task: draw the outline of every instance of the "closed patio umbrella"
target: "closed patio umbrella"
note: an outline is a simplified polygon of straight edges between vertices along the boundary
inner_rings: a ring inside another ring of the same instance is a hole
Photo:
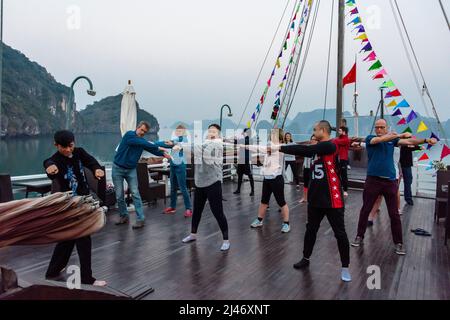
[[[122,137],[128,131],[135,130],[136,126],[137,116],[137,112],[135,96],[135,92],[130,80],[129,80],[127,85],[122,94],[123,94],[121,105],[120,128]]]

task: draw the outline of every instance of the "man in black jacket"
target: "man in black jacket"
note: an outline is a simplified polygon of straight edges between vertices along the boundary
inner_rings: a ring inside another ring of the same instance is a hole
[[[413,206],[412,192],[411,187],[413,180],[412,171],[411,167],[413,166],[413,159],[412,152],[416,150],[420,150],[423,148],[420,146],[405,145],[400,147],[400,163],[402,172],[404,188],[404,197],[407,204]]]
[[[82,148],[76,148],[74,136],[72,132],[64,130],[55,133],[54,138],[54,143],[58,151],[43,163],[45,169],[48,177],[52,180],[56,180],[60,188],[60,192],[72,191],[74,196],[89,195],[89,188],[84,171],[84,167],[90,169],[98,180],[104,177],[104,173],[96,159],[93,157]],[[80,261],[81,283],[98,286],[105,286],[107,282],[98,280],[92,276],[91,261],[92,244],[90,235],[80,238],[61,242],[56,245],[48,268],[46,274],[46,279],[51,279],[58,278],[67,265],[75,245],[76,245]]]
[[[341,185],[337,162],[337,149],[336,144],[331,141],[331,127],[328,121],[323,120],[314,125],[314,135],[318,142],[316,145],[284,145],[280,147],[280,151],[284,153],[297,155],[314,158],[311,164],[311,179],[308,192],[308,219],[304,241],[303,257],[298,263],[294,264],[294,268],[301,269],[308,267],[310,263],[310,259],[322,219],[326,216],[334,232],[337,242],[342,264],[341,279],[346,282],[351,281],[351,277],[348,269],[350,260],[349,255],[349,241],[345,230],[344,217],[344,202],[342,186]]]

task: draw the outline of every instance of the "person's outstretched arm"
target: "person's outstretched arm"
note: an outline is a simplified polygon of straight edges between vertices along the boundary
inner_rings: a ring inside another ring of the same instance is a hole
[[[313,145],[280,145],[280,151],[287,154],[297,155],[307,157],[313,157],[317,155],[321,156],[322,155],[332,154],[336,152],[336,146],[333,142],[329,141],[328,142],[324,142]]]

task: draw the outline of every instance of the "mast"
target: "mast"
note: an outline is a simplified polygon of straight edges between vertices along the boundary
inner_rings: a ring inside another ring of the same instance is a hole
[[[343,103],[343,75],[344,53],[344,45],[345,23],[345,0],[338,0],[339,5],[338,12],[338,37],[337,68],[337,91],[336,114],[336,130],[340,127],[342,117]]]
[[[355,129],[354,133],[356,137],[359,137],[359,117],[357,109],[357,100],[358,96],[357,87],[357,78],[358,78],[357,76],[355,80],[354,91],[354,131]],[[357,65],[357,55],[355,55],[355,65]],[[357,71],[357,66],[356,69]]]

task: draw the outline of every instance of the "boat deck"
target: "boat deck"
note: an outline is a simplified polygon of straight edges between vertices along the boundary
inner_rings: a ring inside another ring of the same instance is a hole
[[[256,197],[249,197],[249,183],[244,183],[241,195],[232,195],[235,185],[229,182],[224,184],[224,206],[229,225],[231,246],[230,251],[225,253],[220,251],[221,235],[217,224],[207,205],[200,225],[198,239],[195,243],[184,244],[180,241],[190,231],[190,219],[184,219],[181,209],[174,215],[162,215],[163,201],[159,200],[157,206],[146,207],[147,226],[140,230],[132,230],[130,226],[114,226],[115,211],[108,212],[108,223],[102,230],[93,236],[93,264],[94,276],[108,281],[110,287],[126,293],[141,285],[149,285],[156,290],[144,299],[351,299],[450,299],[450,259],[449,248],[444,245],[444,223],[436,224],[433,220],[434,200],[416,198],[414,207],[403,207],[402,223],[407,256],[399,256],[394,253],[391,238],[389,219],[384,204],[380,216],[372,228],[367,230],[364,248],[351,248],[351,265],[352,283],[343,283],[340,279],[340,262],[334,235],[326,219],[322,222],[309,270],[299,271],[292,268],[292,264],[298,261],[301,256],[306,220],[306,205],[298,203],[300,192],[291,185],[286,185],[286,198],[291,210],[291,233],[285,234],[280,233],[281,219],[273,198],[269,213],[262,229],[252,230],[249,226],[256,214],[260,198],[261,184],[256,182]],[[53,249],[53,245],[41,246],[20,246],[0,249],[0,264],[12,267],[22,279],[32,283],[43,277]],[[350,241],[355,235],[362,195],[361,191],[351,190],[346,207],[346,226]],[[381,289],[369,290],[366,284],[368,278],[367,267],[377,265],[381,270]],[[424,228],[432,233],[432,237],[419,237],[409,231],[415,228]],[[77,253],[73,253],[71,263],[78,264]],[[182,196],[177,204],[182,208]]]

